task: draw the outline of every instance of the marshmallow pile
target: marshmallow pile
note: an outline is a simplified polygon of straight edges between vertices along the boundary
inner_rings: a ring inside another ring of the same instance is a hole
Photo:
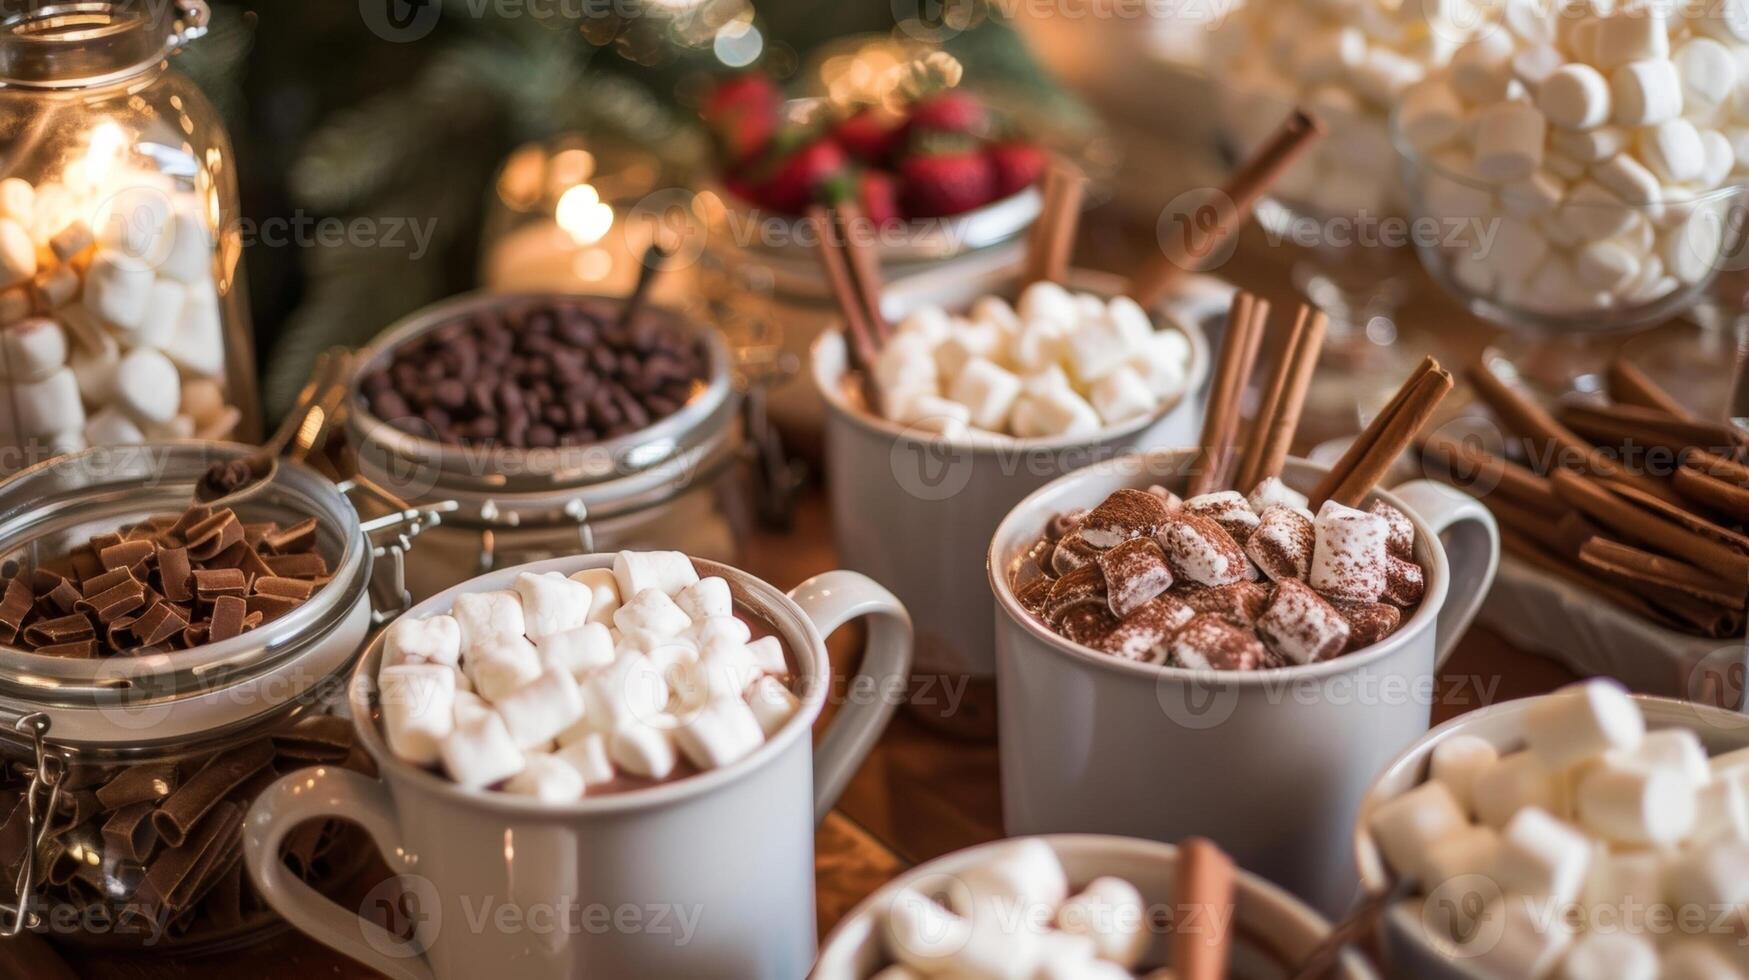
[[[1574,0],[1551,7],[1547,0],[1507,0],[1503,26],[1480,35],[1459,50],[1447,68],[1404,94],[1398,117],[1401,137],[1428,161],[1413,178],[1421,210],[1440,219],[1471,222],[1476,230],[1443,249],[1449,276],[1465,289],[1507,307],[1542,315],[1568,315],[1644,306],[1705,282],[1716,268],[1726,241],[1728,199],[1695,199],[1749,173],[1749,9],[1739,0],[1694,5]]]
[[[1694,731],[1677,727],[1648,732],[1637,704],[1614,682],[1590,680],[1539,699],[1524,712],[1524,747],[1503,754],[1481,737],[1456,733],[1433,748],[1429,781],[1375,809],[1368,828],[1393,872],[1416,880],[1435,908],[1421,917],[1430,929],[1451,928],[1459,952],[1485,975],[1509,978],[1720,980],[1749,976],[1749,953],[1738,934],[1749,899],[1749,748],[1710,758]]]
[[[1414,558],[1415,530],[1406,515],[1380,500],[1364,511],[1328,501],[1314,517],[1305,497],[1271,476],[1250,492],[1220,491],[1182,500],[1163,487],[1119,490],[1089,512],[1060,515],[1017,565],[1013,580],[1018,601],[1064,637],[1124,659],[1196,669],[1255,670],[1324,661],[1373,644],[1391,634],[1422,597],[1425,576]]]
[[[619,552],[610,568],[518,575],[513,589],[462,594],[447,615],[400,619],[388,630],[378,683],[384,735],[396,757],[418,766],[439,766],[457,784],[567,802],[625,777],[657,782],[678,775],[683,760],[700,771],[726,766],[753,752],[797,711],[798,699],[784,681],[792,673],[777,637],[752,638],[749,626],[735,615],[729,584],[720,577],[699,578],[689,558],[678,552]]]
[[[899,891],[882,911],[880,931],[888,958],[895,964],[875,974],[873,980],[921,980],[925,977],[986,978],[990,980],[1128,980],[1151,942],[1149,915],[1139,890],[1117,876],[1096,878],[1074,895],[1062,864],[1048,844],[1034,837],[1001,844],[987,861],[953,877],[938,895],[926,895],[912,887]]]
[[[1211,56],[1223,86],[1223,122],[1245,152],[1266,142],[1283,116],[1296,104],[1314,111],[1333,133],[1279,178],[1272,192],[1298,205],[1329,215],[1398,214],[1404,211],[1389,129],[1390,112],[1403,91],[1449,60],[1456,46],[1473,31],[1478,12],[1461,0],[1393,3],[1380,0],[1247,0],[1216,32]]]
[[[1066,436],[1093,436],[1103,429],[1149,414],[1183,394],[1187,385],[1191,350],[1185,335],[1173,329],[1156,330],[1146,310],[1126,296],[1107,300],[1088,293],[1072,293],[1053,282],[1029,285],[1014,307],[998,296],[985,296],[974,303],[967,317],[952,316],[936,306],[920,307],[904,319],[881,351],[873,370],[883,414],[892,421],[943,438],[977,441]]]
[[[213,266],[213,244],[199,195],[155,175],[130,173],[100,191],[74,192],[70,183],[46,182],[37,186],[17,177],[0,180],[0,389],[0,443],[19,447],[29,460],[100,445],[130,444],[157,438],[228,438],[242,417],[224,393],[225,337]]]

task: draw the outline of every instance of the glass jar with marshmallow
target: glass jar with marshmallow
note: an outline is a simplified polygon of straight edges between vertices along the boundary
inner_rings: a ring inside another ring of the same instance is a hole
[[[170,66],[170,56],[205,33],[210,11],[202,0],[157,4],[98,1],[38,6],[0,21],[0,139],[9,149],[0,177],[0,434],[0,474],[89,446],[174,438],[258,440],[260,421],[241,254],[235,158],[216,111],[191,81]]]

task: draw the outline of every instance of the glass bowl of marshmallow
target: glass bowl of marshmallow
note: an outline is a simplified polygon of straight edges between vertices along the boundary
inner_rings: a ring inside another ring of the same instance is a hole
[[[1749,973],[1749,952],[1739,936],[1749,891],[1749,720],[1734,712],[1672,699],[1629,694],[1614,681],[1592,679],[1548,695],[1498,704],[1457,718],[1430,733],[1383,772],[1362,808],[1355,850],[1366,890],[1377,895],[1408,878],[1411,895],[1388,910],[1383,921],[1387,962],[1396,975],[1435,978],[1605,977],[1730,978]]]
[[[1507,326],[1548,334],[1628,330],[1656,323],[1693,305],[1721,269],[1733,266],[1743,243],[1742,180],[1749,171],[1749,148],[1737,123],[1744,109],[1735,82],[1749,45],[1749,26],[1695,8],[1627,7],[1617,10],[1518,4],[1502,24],[1466,43],[1448,68],[1404,91],[1393,116],[1393,133],[1414,218],[1439,233],[1417,235],[1417,248],[1429,273],[1477,315]]]

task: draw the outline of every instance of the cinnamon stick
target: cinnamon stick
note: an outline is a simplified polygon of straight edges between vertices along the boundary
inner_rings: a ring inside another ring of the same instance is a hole
[[[1543,408],[1509,386],[1484,363],[1478,362],[1466,369],[1466,377],[1481,399],[1489,405],[1507,428],[1523,441],[1530,459],[1589,474],[1608,481],[1628,483],[1663,499],[1677,502],[1677,496],[1667,484],[1644,475],[1630,472],[1559,422]]]
[[[1610,445],[1620,445],[1632,442],[1645,446],[1656,446],[1677,453],[1691,447],[1735,453],[1743,444],[1742,436],[1731,425],[1672,416],[1660,410],[1630,405],[1601,405],[1570,402],[1560,406],[1558,416],[1563,423],[1593,442]]]
[[[1708,474],[1741,487],[1749,487],[1749,467],[1733,459],[1729,459],[1698,448],[1691,448],[1684,453],[1683,461]]]
[[[1741,589],[1733,589],[1702,568],[1639,548],[1597,536],[1586,543],[1580,548],[1580,559],[1584,564],[1628,581],[1674,590],[1701,601],[1733,610],[1744,609],[1745,600]]]
[[[861,301],[855,291],[848,263],[840,250],[832,242],[832,229],[830,215],[821,205],[810,208],[807,220],[817,239],[820,258],[834,299],[845,322],[848,362],[864,378],[865,396],[871,409],[879,411],[878,401],[872,399],[878,394],[872,378],[872,370],[876,357],[876,344]]]
[[[1199,449],[1191,469],[1187,495],[1194,496],[1209,492],[1217,486],[1238,427],[1242,396],[1258,347],[1254,335],[1260,333],[1268,311],[1268,303],[1248,292],[1240,291],[1234,295],[1228,318],[1228,325],[1207,406]]]
[[[1698,513],[1644,493],[1635,488],[1619,484],[1613,484],[1611,491],[1647,510],[1707,538],[1739,552],[1749,555],[1749,536],[1717,523]]]
[[[1635,543],[1687,561],[1723,582],[1733,583],[1738,591],[1749,590],[1749,557],[1715,541],[1710,540],[1678,524],[1640,508],[1571,470],[1558,470],[1550,476],[1555,490],[1562,499],[1615,533]]]
[[[1213,842],[1204,838],[1192,837],[1179,844],[1172,952],[1173,973],[1177,980],[1223,980],[1227,975],[1236,872],[1233,860]]]
[[[874,344],[877,351],[892,336],[892,328],[881,309],[882,280],[879,269],[879,261],[873,249],[861,240],[860,233],[873,227],[854,201],[846,201],[837,205],[836,210],[844,254],[848,256],[852,282],[859,299],[866,323],[871,327]]]
[[[1612,359],[1606,370],[1606,388],[1611,399],[1620,404],[1638,406],[1656,410],[1679,419],[1693,419],[1691,412],[1623,355]]]
[[[1184,217],[1184,226],[1162,243],[1163,255],[1133,280],[1127,293],[1145,308],[1154,307],[1181,276],[1198,267],[1239,229],[1257,202],[1286,169],[1294,164],[1325,132],[1323,125],[1306,110],[1295,108],[1267,142],[1254,153],[1212,199]]]
[[[1439,405],[1455,385],[1450,374],[1442,370],[1421,377],[1398,412],[1381,430],[1377,439],[1368,451],[1328,498],[1349,507],[1358,507],[1432,417]]]
[[[1325,314],[1301,304],[1261,403],[1250,443],[1234,484],[1234,488],[1246,493],[1264,479],[1279,475],[1297,429],[1306,394],[1321,352],[1327,321]]]
[[[1334,492],[1344,477],[1369,450],[1378,437],[1383,425],[1397,412],[1421,378],[1440,370],[1438,363],[1433,357],[1427,355],[1384,407],[1353,441],[1337,462],[1314,489],[1310,497],[1311,506],[1315,509]]]
[[[1685,464],[1676,470],[1672,479],[1675,490],[1684,497],[1740,522],[1749,520],[1749,489],[1726,481],[1696,466]]]
[[[1491,504],[1499,496],[1504,496],[1521,506],[1555,519],[1565,509],[1546,480],[1527,468],[1479,447],[1441,433],[1433,433],[1420,442],[1424,456],[1443,465],[1443,470],[1426,467],[1428,475],[1461,489]],[[1489,488],[1484,494],[1476,491],[1481,487]]]
[[[1588,567],[1578,564],[1575,559],[1552,553],[1515,528],[1503,527],[1501,536],[1503,551],[1541,571],[1574,584],[1630,612],[1669,628],[1679,628],[1683,622],[1630,589],[1621,587],[1592,573]]]
[[[1085,176],[1071,163],[1059,159],[1053,161],[1046,174],[1041,214],[1034,225],[1028,241],[1026,271],[1022,278],[1023,287],[1039,281],[1061,282],[1065,279],[1076,233],[1086,184]]]

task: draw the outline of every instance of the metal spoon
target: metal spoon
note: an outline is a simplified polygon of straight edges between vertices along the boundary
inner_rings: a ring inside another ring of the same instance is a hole
[[[1368,896],[1310,952],[1292,976],[1292,980],[1314,980],[1327,974],[1343,948],[1367,938],[1378,925],[1380,917],[1387,906],[1410,894],[1412,882],[1406,878],[1399,878],[1383,891]]]
[[[344,394],[353,359],[351,351],[337,346],[319,355],[310,379],[300,392],[293,408],[272,436],[260,447],[244,457],[213,463],[195,487],[195,502],[213,507],[231,506],[255,494],[272,481],[277,472],[282,454],[300,458],[307,454],[327,429]],[[284,453],[289,444],[292,452]]]

